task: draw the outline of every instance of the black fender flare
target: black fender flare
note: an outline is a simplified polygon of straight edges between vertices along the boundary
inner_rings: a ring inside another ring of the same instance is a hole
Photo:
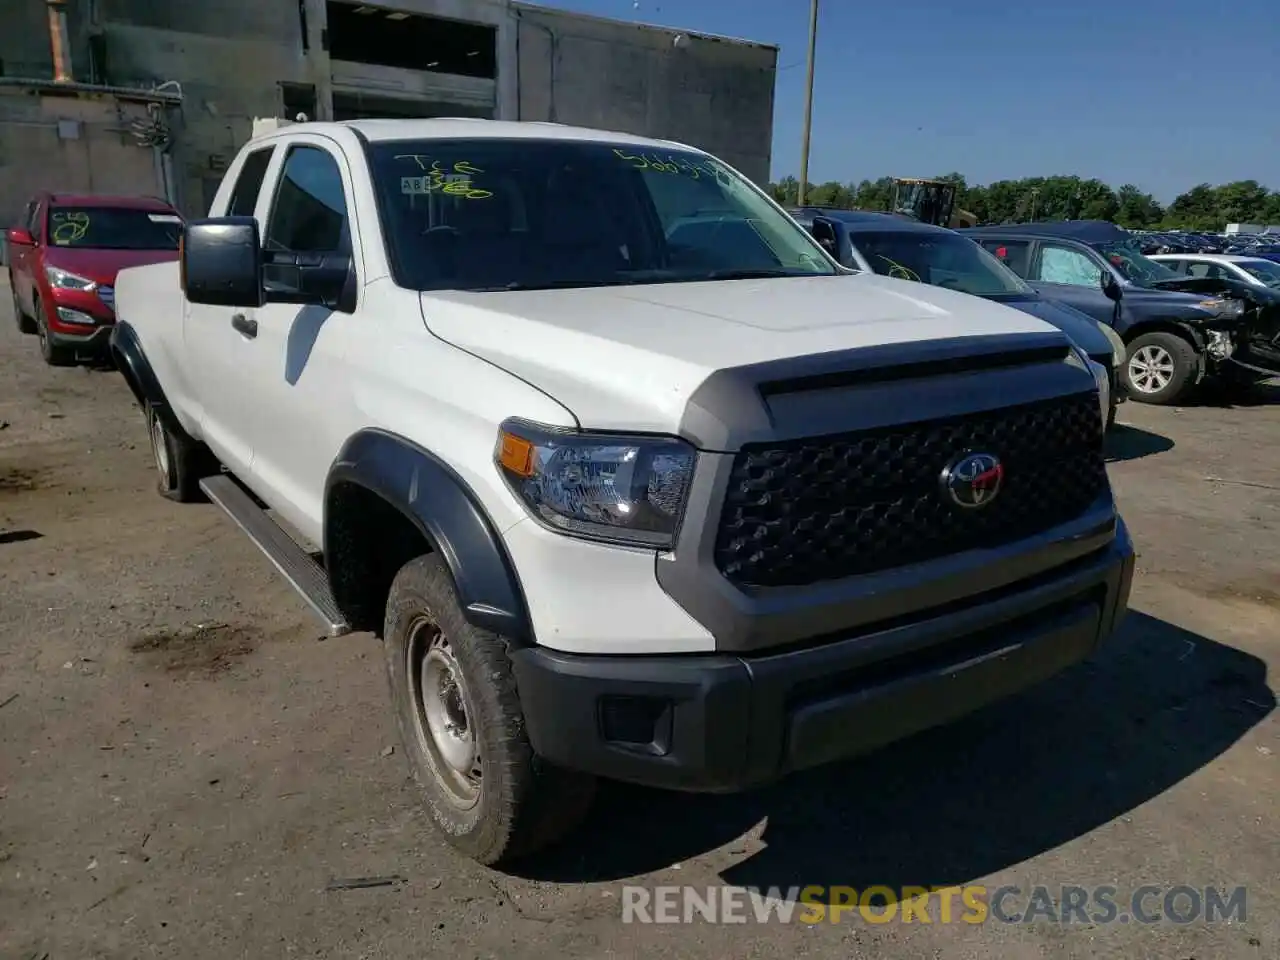
[[[176,437],[189,439],[188,434],[176,417],[143,350],[137,331],[126,321],[117,321],[112,330],[109,340],[109,348],[116,365],[145,413],[148,406],[154,410],[164,424]]]
[[[329,471],[324,492],[325,516],[323,549],[326,556],[334,556],[333,533],[327,515],[334,485],[348,482],[376,494],[411,521],[450,569],[463,613],[475,626],[497,633],[522,645],[535,642],[521,584],[504,543],[474,492],[452,467],[424,448],[403,437],[380,429],[369,428],[352,435],[344,444]]]

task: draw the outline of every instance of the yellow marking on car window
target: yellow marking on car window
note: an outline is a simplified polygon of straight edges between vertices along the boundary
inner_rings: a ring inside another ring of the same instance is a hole
[[[915,272],[886,256],[882,255],[877,255],[878,258],[891,266],[887,276],[894,278],[907,280],[915,282],[921,282],[919,277]]]
[[[493,191],[477,187],[471,179],[475,174],[484,174],[484,170],[465,160],[454,162],[451,168],[447,167],[438,159],[434,159],[427,155],[407,154],[394,156],[399,160],[411,160],[427,175],[419,177],[401,177],[401,192],[405,194],[427,194],[438,193],[470,199],[484,199],[494,196]]]
[[[54,225],[51,236],[54,244],[59,246],[77,243],[86,236],[90,223],[90,216],[82,211],[62,212],[55,211],[50,215]]]

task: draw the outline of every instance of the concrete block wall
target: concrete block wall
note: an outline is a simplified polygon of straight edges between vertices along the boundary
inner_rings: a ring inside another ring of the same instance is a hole
[[[524,4],[512,4],[518,24],[519,118],[596,127],[686,142],[717,155],[760,184],[768,181],[771,153],[776,48],[561,12]]]
[[[128,131],[132,119],[147,117],[143,105],[120,103],[111,98],[84,98],[41,95],[0,87],[0,224],[6,227],[17,224],[31,195],[43,190],[119,194],[162,194],[153,150],[138,146]]]
[[[174,167],[182,212],[195,216],[205,214],[227,164],[250,135],[254,116],[274,116],[281,110],[280,82],[309,82],[298,2],[292,0],[201,0],[197,3],[166,0],[96,0],[97,28],[104,34],[108,75],[112,84],[147,85],[174,79],[181,85],[184,102],[174,121]]]
[[[427,15],[492,23],[498,30],[498,77],[491,92],[498,119],[553,120],[685,141],[717,154],[760,183],[768,180],[777,48],[691,35],[677,46],[675,31],[572,14],[508,0],[380,0],[381,4]],[[89,36],[98,35],[105,49],[105,78],[110,84],[148,87],[171,79],[180,83],[184,105],[168,114],[174,140],[173,165],[180,207],[189,215],[204,214],[227,164],[251,133],[253,117],[282,114],[281,82],[314,84],[317,96],[316,119],[330,119],[335,76],[353,72],[349,65],[332,63],[323,47],[325,0],[70,0],[68,11],[76,79],[88,80]],[[43,0],[0,0],[0,54],[11,77],[21,63],[30,76],[49,77],[52,62]],[[453,81],[441,77],[441,90]]]

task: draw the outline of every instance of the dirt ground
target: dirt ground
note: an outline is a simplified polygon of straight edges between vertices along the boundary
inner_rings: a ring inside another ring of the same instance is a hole
[[[1280,388],[1244,404],[1162,409],[1126,403],[1114,441],[1113,478],[1141,554],[1130,616],[1108,650],[1093,663],[955,726],[748,796],[701,799],[609,786],[585,829],[554,853],[504,875],[459,859],[437,838],[416,799],[393,730],[376,640],[366,635],[327,641],[268,563],[212,505],[177,506],[154,494],[142,419],[118,373],[43,366],[33,338],[19,336],[0,287],[0,959],[201,958],[648,957],[1105,957],[1220,960],[1280,958],[1280,727],[1274,707],[1280,644]],[[1122,894],[1144,885],[1248,888],[1244,922],[1078,923],[871,923],[854,913],[840,923],[624,925],[621,906],[624,885],[984,885],[1118,887]],[[388,878],[378,887],[330,890],[334,879]]]

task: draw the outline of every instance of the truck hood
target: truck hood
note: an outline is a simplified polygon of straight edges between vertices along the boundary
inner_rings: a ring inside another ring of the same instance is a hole
[[[1053,328],[1021,311],[950,290],[867,274],[824,277],[634,285],[563,290],[504,292],[430,291],[421,295],[424,322],[434,335],[503,368],[549,394],[570,410],[584,428],[672,433],[677,429],[689,397],[714,371],[779,359],[861,347],[962,336],[1043,333]]]

